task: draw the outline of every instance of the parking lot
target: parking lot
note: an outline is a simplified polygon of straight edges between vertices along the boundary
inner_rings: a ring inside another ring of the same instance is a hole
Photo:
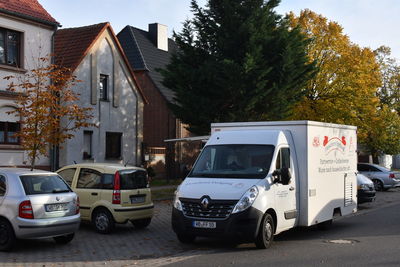
[[[170,225],[171,201],[156,201],[155,206],[155,215],[148,229],[136,230],[131,224],[119,225],[111,235],[102,235],[95,232],[90,225],[82,224],[73,241],[66,245],[56,245],[52,240],[30,241],[20,241],[14,251],[6,253],[0,252],[0,262],[5,266],[122,266],[159,266],[184,260],[215,251],[233,249],[231,245],[220,241],[202,240],[192,245],[184,245],[178,242]],[[400,187],[386,192],[377,192],[376,201],[371,203],[364,203],[359,206],[359,212],[353,216],[357,216],[382,207],[400,203]],[[254,244],[245,244],[240,246],[252,248]]]

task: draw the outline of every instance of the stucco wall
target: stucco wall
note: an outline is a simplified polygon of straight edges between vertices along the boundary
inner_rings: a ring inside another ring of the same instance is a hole
[[[81,129],[75,133],[75,137],[64,144],[60,152],[60,166],[87,161],[94,162],[103,162],[128,163],[137,166],[140,162],[140,147],[142,139],[142,125],[143,101],[134,85],[133,80],[115,45],[109,32],[105,31],[75,71],[74,73],[81,82],[73,89],[81,94],[80,105],[93,108],[92,113],[95,118],[91,121],[99,127]],[[109,160],[105,158],[106,142],[106,132],[122,132],[122,159],[118,160]],[[92,90],[91,82],[92,78],[92,73],[96,73],[96,85],[99,83],[99,75],[104,74],[109,75],[109,88],[108,93],[109,101],[100,100],[98,86],[96,86],[97,96],[96,104],[91,104]],[[86,160],[83,159],[83,140],[84,130],[88,130],[93,131],[92,140],[92,159]],[[119,94],[117,106],[113,101],[115,90]],[[91,67],[94,56],[97,70],[93,72]],[[114,81],[115,76],[119,78]]]
[[[23,70],[29,70],[38,67],[38,58],[50,55],[51,51],[52,37],[54,30],[44,25],[3,16],[0,16],[0,27],[16,31],[21,32],[22,41],[21,50],[22,48],[21,59],[23,62],[21,67],[22,71],[19,71],[15,68],[10,68],[0,64],[0,91],[4,91],[13,80],[5,80],[4,77],[9,76],[21,77],[26,72]],[[29,160],[26,152],[22,150],[19,146],[11,145],[0,145],[0,166],[20,166],[29,165]],[[0,108],[14,106],[14,102],[12,98],[6,97],[0,97]],[[46,157],[42,157],[36,161],[36,166],[49,166],[49,159]],[[1,117],[7,117],[7,114],[0,114]]]

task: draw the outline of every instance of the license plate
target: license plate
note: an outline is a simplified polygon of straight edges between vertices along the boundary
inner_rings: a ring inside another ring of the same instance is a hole
[[[198,228],[207,228],[212,229],[216,228],[216,222],[206,221],[193,221],[193,227]]]
[[[56,204],[49,204],[45,205],[46,212],[61,211],[68,210],[67,203],[58,203]]]
[[[138,197],[130,197],[131,202],[132,204],[141,203],[145,202],[145,196],[140,196]]]

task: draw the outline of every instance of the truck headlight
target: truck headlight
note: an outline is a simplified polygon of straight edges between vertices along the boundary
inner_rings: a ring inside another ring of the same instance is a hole
[[[178,197],[177,191],[175,191],[175,195],[173,204],[176,209],[180,211],[182,211],[182,206],[181,202]]]
[[[252,186],[241,198],[235,206],[232,213],[237,213],[245,210],[251,206],[254,202],[259,192],[257,187],[256,186]]]

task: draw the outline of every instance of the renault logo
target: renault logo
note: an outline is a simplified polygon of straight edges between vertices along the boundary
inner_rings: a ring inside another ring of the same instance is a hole
[[[202,210],[203,209],[205,210],[208,209],[209,201],[207,197],[204,197],[201,201]]]

